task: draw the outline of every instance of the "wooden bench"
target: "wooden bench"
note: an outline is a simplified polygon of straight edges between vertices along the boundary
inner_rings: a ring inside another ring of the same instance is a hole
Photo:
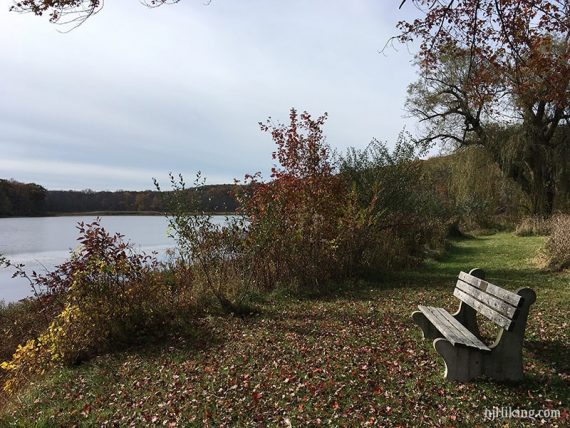
[[[419,305],[419,311],[413,312],[412,318],[421,327],[424,338],[434,339],[433,346],[445,361],[445,378],[463,382],[484,375],[494,379],[517,381],[523,379],[522,345],[530,306],[536,301],[536,293],[531,288],[520,288],[516,293],[503,289],[484,280],[484,272],[480,269],[473,269],[468,273],[460,272],[453,295],[460,300],[459,310],[454,314],[447,313],[446,309]],[[476,316],[478,312],[499,326],[500,330],[494,343],[488,346],[481,339]]]

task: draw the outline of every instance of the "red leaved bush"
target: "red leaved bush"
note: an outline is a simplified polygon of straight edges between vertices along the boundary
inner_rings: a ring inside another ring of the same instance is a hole
[[[326,143],[322,131],[327,114],[314,119],[306,112],[299,115],[295,109],[291,109],[288,125],[272,123],[270,119],[260,125],[262,131],[270,133],[277,147],[272,158],[279,163],[272,168],[271,181],[263,182],[259,173],[246,176],[247,189],[241,196],[241,209],[249,222],[246,248],[252,252],[256,280],[262,288],[272,288],[280,284],[294,284],[306,287],[317,286],[331,279],[339,279],[351,272],[357,259],[346,254],[360,251],[360,240],[354,236],[363,230],[368,218],[357,205],[357,200],[350,187],[338,173],[334,157]]]

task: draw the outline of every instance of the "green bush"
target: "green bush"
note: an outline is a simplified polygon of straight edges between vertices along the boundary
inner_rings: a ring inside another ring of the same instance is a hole
[[[216,222],[211,214],[200,211],[200,194],[205,185],[205,180],[198,171],[191,193],[187,188],[182,175],[175,177],[170,173],[171,192],[162,192],[159,183],[155,179],[155,186],[162,196],[169,225],[169,234],[177,243],[176,253],[172,255],[172,261],[168,271],[176,278],[174,283],[180,283],[192,277],[193,297],[201,301],[200,307],[207,306],[209,298],[213,296],[219,305],[225,312],[242,313],[241,301],[246,295],[251,285],[249,278],[249,261],[244,250],[244,233],[247,224],[242,216],[226,216],[223,224]]]
[[[443,248],[450,214],[435,191],[426,173],[425,164],[419,159],[424,152],[415,145],[405,133],[401,133],[394,149],[390,152],[386,145],[375,140],[363,151],[352,149],[342,158],[341,169],[342,176],[353,185],[357,192],[361,206],[366,208],[372,199],[376,202],[370,216],[376,220],[368,224],[365,231],[367,239],[364,256],[370,269],[391,269],[418,263],[428,255]]]

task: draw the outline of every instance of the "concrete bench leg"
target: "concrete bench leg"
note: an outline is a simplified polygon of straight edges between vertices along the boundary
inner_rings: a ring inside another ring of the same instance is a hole
[[[443,337],[439,330],[433,326],[433,325],[421,311],[416,311],[412,313],[412,318],[417,325],[421,328],[423,334],[423,338],[432,340],[438,338]]]
[[[494,349],[492,354],[485,356],[484,367],[484,374],[489,377],[501,381],[522,381],[524,378],[523,370],[522,355],[517,355],[511,352],[507,353],[498,352]]]
[[[483,372],[483,360],[481,351],[473,348],[469,348],[461,346],[453,346],[447,339],[439,338],[434,340],[433,345],[436,351],[443,357],[445,364],[445,369],[444,378],[448,380],[453,380],[461,382],[466,382],[480,376]]]

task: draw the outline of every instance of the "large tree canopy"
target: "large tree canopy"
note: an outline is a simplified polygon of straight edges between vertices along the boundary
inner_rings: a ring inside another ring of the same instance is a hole
[[[568,125],[570,118],[570,3],[566,0],[459,0],[453,1],[413,0],[414,4],[424,12],[422,17],[410,22],[399,22],[400,41],[420,40],[418,62],[421,72],[419,81],[410,87],[408,109],[428,126],[422,142],[441,141],[453,142],[456,146],[479,144],[487,147],[505,171],[518,182],[530,198],[533,213],[547,215],[551,213],[559,179],[566,176],[567,160],[561,164],[560,153],[567,153],[570,140]]]
[[[568,82],[569,78],[570,4],[567,0],[452,0],[444,2],[436,0],[413,0],[413,4],[424,11],[424,16],[411,22],[402,21],[397,25],[401,32],[399,39],[404,42],[416,39],[421,41],[419,57],[424,71],[428,71],[440,62],[444,53],[452,49],[468,53],[473,63],[488,64],[488,69],[469,70],[474,93],[479,83],[491,83],[495,80],[510,86],[518,97],[542,97],[561,107],[568,102],[569,94]],[[509,78],[508,83],[503,80]]]

